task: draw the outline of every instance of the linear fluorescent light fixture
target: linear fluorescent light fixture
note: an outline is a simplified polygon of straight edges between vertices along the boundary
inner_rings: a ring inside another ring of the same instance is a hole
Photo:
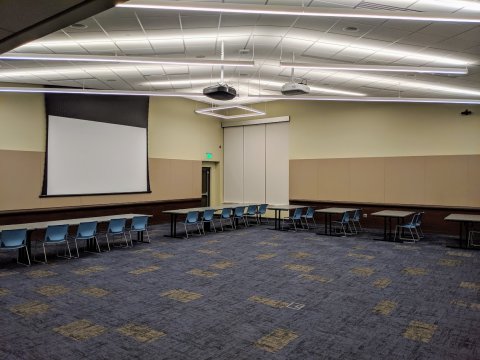
[[[252,95],[248,98],[258,98],[264,100],[285,100],[308,101],[328,101],[351,102],[374,102],[397,103],[427,103],[450,104],[480,104],[480,99],[466,99],[432,98],[410,98],[388,97],[341,97],[333,96],[335,97],[319,96],[287,96],[265,95]]]
[[[116,90],[80,89],[82,88],[57,88],[13,87],[0,87],[0,93],[48,93],[71,94],[109,95],[130,96],[144,96],[167,97],[179,97],[202,98],[206,98],[203,94],[179,93],[172,92],[172,93],[149,91],[138,91]]]
[[[414,73],[450,74],[463,75],[468,74],[468,68],[440,67],[429,67],[399,66],[377,65],[349,64],[339,64],[317,63],[302,63],[280,62],[280,66],[284,68],[309,69],[331,71],[349,71],[372,72],[391,72]]]
[[[117,4],[117,7],[183,11],[206,12],[251,14],[274,15],[284,15],[312,17],[358,18],[369,19],[390,19],[412,21],[447,22],[480,23],[480,16],[460,13],[447,14],[443,13],[407,12],[399,12],[376,10],[364,10],[345,8],[310,7],[265,5],[226,3],[186,2],[179,2],[156,0],[132,0],[128,2]]]
[[[223,106],[200,109],[201,110],[195,110],[195,113],[203,115],[211,116],[216,117],[227,120],[232,119],[243,118],[257,116],[262,116],[266,114],[265,112],[256,109],[241,105],[231,105],[227,106]],[[227,110],[229,109],[238,109],[246,111],[247,113],[240,114],[234,115],[225,115],[217,113],[217,111]]]
[[[254,61],[239,61],[223,60],[201,59],[165,59],[154,57],[113,56],[81,55],[59,54],[45,54],[23,53],[6,53],[0,55],[0,60],[28,60],[51,61],[65,61],[88,62],[115,63],[144,64],[178,65],[201,66],[219,66],[242,67],[252,67],[255,65]]]

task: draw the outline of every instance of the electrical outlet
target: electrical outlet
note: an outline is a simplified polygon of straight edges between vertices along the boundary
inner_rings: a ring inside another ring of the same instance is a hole
[[[367,214],[363,214],[363,218],[367,218]]]

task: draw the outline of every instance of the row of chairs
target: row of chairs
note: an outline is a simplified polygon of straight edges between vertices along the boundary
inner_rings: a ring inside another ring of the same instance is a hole
[[[363,230],[360,222],[362,215],[362,209],[358,209],[352,212],[346,211],[343,215],[340,221],[332,221],[332,225],[336,232],[342,233],[346,236],[348,234],[356,234]],[[282,225],[282,230],[285,225],[292,225],[295,231],[297,231],[297,224],[302,229],[310,229],[310,225],[314,228],[316,227],[315,214],[314,208],[308,207],[304,215],[302,208],[295,209],[293,215],[288,217],[283,218]]]
[[[95,221],[90,222],[84,222],[79,224],[75,236],[69,236],[69,224],[59,225],[51,225],[47,227],[43,241],[41,241],[43,249],[44,261],[39,262],[47,263],[46,247],[53,245],[57,246],[63,244],[65,245],[63,257],[70,258],[74,257],[78,259],[80,255],[78,245],[78,241],[93,241],[98,252],[101,252],[97,230],[98,223]],[[111,250],[110,243],[111,238],[113,247],[115,238],[119,236],[125,240],[125,247],[133,246],[132,233],[146,233],[148,242],[150,242],[148,230],[148,216],[138,216],[132,218],[131,223],[129,228],[126,227],[127,218],[110,219],[105,235],[108,252]],[[27,245],[27,229],[17,229],[13,230],[5,230],[0,233],[0,250],[8,251],[25,249],[27,261],[24,265],[31,265],[30,256]],[[70,246],[70,240],[74,241],[77,256],[72,256]],[[36,249],[39,242],[35,242],[35,249]],[[37,261],[34,253],[33,261]],[[18,256],[17,257],[17,263],[20,263]],[[57,247],[57,256],[59,256],[58,251]],[[127,237],[128,232],[129,240]]]
[[[191,211],[187,213],[184,226],[187,239],[189,235],[188,231],[188,227],[195,226],[200,235],[205,234],[205,224],[209,224],[215,233],[217,231],[215,221],[220,225],[221,231],[224,231],[224,224],[232,229],[236,229],[242,220],[244,227],[250,226],[249,218],[253,220],[256,224],[261,224],[262,218],[265,214],[268,206],[268,204],[261,204],[259,205],[250,205],[247,207],[242,206],[233,208],[223,208],[219,216],[215,216],[216,209],[208,209],[204,211],[201,218],[199,211]]]

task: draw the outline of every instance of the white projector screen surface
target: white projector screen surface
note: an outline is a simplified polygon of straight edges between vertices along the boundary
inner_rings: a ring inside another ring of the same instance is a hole
[[[49,115],[47,161],[47,195],[70,195],[144,192],[148,191],[147,168],[147,129],[137,127]]]

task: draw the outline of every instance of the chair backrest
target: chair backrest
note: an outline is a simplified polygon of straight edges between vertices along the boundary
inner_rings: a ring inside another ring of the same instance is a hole
[[[118,219],[111,219],[109,222],[108,226],[107,233],[115,233],[113,234],[123,233],[125,230],[126,219],[124,218],[120,218]]]
[[[417,213],[416,226],[420,226],[422,224],[422,220],[424,213],[425,212],[421,212]]]
[[[314,208],[312,207],[308,207],[305,215],[306,218],[313,218],[314,214]]]
[[[237,217],[243,217],[245,212],[245,207],[241,206],[242,207],[236,207],[234,210],[234,216]]]
[[[15,229],[13,230],[5,230],[0,233],[0,247],[3,248],[16,247],[25,246],[26,242],[27,234],[27,230],[25,229]]]
[[[343,223],[348,223],[350,220],[350,213],[351,212],[347,211],[343,214],[341,221]]]
[[[356,221],[360,221],[362,214],[363,210],[361,209],[356,209],[353,215],[353,220]]]
[[[148,225],[148,216],[136,216],[132,218],[131,225],[131,230],[138,231],[145,231]]]
[[[221,218],[225,219],[229,219],[231,214],[232,209],[230,208],[223,208],[221,214]]]
[[[215,210],[213,209],[208,209],[203,212],[203,221],[212,221],[214,217]]]
[[[193,224],[198,222],[199,212],[197,211],[190,211],[189,213],[188,211],[185,222],[188,224]]]
[[[58,242],[65,241],[68,234],[68,229],[69,225],[67,224],[63,224],[65,225],[51,225],[47,227],[45,235],[45,242]]]
[[[250,215],[256,215],[257,211],[257,205],[249,205],[247,209],[247,214]]]
[[[78,225],[77,232],[77,237],[83,237],[85,238],[90,237],[94,237],[96,234],[97,228],[97,224],[96,220],[91,222],[83,222]]]
[[[261,204],[258,209],[258,214],[262,215],[266,213],[268,205],[269,204]]]
[[[419,216],[420,213],[414,213],[409,223],[407,224],[410,225],[416,226],[417,224],[417,220]]]
[[[301,208],[297,208],[297,210],[296,208],[292,217],[292,219],[297,220],[301,219],[302,214],[302,210],[304,209]]]

